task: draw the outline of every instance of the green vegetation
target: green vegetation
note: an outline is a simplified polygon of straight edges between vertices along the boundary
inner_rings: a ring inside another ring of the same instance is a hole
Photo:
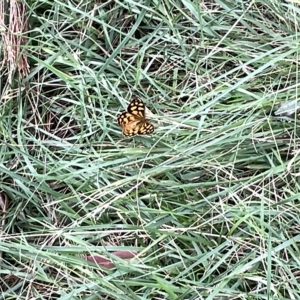
[[[282,104],[298,100],[299,82],[299,41],[300,6],[298,1],[265,0],[207,1],[196,0],[52,1],[31,0],[16,2],[24,7],[24,15],[29,28],[14,35],[24,38],[15,65],[8,61],[9,48],[2,48],[1,91],[0,205],[1,209],[0,258],[0,299],[119,299],[123,300],[168,299],[300,299],[299,265],[300,253],[300,213],[299,122],[296,107],[289,116],[282,113]],[[149,136],[123,137],[117,122],[117,115],[125,109],[134,95],[145,102],[151,113],[155,131]],[[115,268],[108,268],[86,260],[86,256],[102,256],[111,260]],[[116,251],[133,251],[135,257],[129,261],[114,255]],[[9,29],[2,26],[2,44]],[[5,14],[13,13],[8,1]],[[4,22],[8,27],[9,17]]]

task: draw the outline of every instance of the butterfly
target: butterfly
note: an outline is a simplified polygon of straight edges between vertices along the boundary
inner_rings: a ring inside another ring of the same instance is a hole
[[[126,111],[122,112],[118,117],[118,123],[122,130],[123,135],[128,136],[139,135],[150,134],[154,131],[154,127],[146,117],[145,111],[146,109],[145,105],[142,101],[135,97],[134,97],[128,106]]]

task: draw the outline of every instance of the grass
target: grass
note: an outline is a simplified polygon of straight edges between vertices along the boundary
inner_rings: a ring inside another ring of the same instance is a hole
[[[0,238],[0,299],[190,299],[299,299],[299,243],[299,120],[296,108],[299,88],[298,67],[299,45],[299,4],[295,1],[181,1],[33,1],[23,1],[28,30],[22,32],[23,42],[15,64],[4,63],[1,70],[1,116],[0,129],[2,140],[0,152],[2,227]],[[119,113],[125,109],[134,94],[143,100],[153,115],[154,133],[150,136],[123,137],[116,121]],[[108,258],[113,264],[113,269],[88,261],[87,256]],[[131,260],[121,258],[118,251],[134,253]],[[287,104],[293,113],[289,115],[283,114],[283,104]],[[1,48],[2,60],[7,59],[7,48]],[[0,32],[3,36],[9,33],[8,24],[4,22],[7,30]],[[29,69],[24,68],[25,53]]]

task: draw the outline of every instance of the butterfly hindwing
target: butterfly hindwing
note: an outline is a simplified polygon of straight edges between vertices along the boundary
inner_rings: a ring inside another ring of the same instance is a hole
[[[154,130],[154,126],[148,121],[146,122],[141,126],[138,134],[151,134]]]
[[[125,111],[121,113],[118,118],[118,123],[120,127],[122,127],[126,126],[127,123],[133,120],[133,118],[132,114],[129,113]]]

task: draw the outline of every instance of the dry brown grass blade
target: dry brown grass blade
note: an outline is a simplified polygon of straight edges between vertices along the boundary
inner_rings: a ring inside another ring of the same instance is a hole
[[[26,18],[26,8],[25,4],[21,1],[12,0],[8,1],[2,0],[0,2],[0,23],[1,33],[3,44],[3,59],[1,69],[7,68],[8,83],[12,83],[13,74],[17,71],[19,72],[19,76],[23,78],[28,74],[29,70],[29,66],[25,49],[21,47],[26,44],[26,33],[28,28],[28,24]],[[7,25],[5,21],[5,16],[9,14],[9,20]]]
[[[7,212],[8,206],[8,198],[6,194],[2,191],[1,193],[0,191],[0,221],[1,219],[0,226],[0,241],[4,232],[5,222],[5,217]],[[0,253],[0,264],[2,261],[2,250]]]
[[[109,259],[101,256],[95,255],[90,255],[92,256],[87,256],[84,258],[88,261],[90,261],[102,266],[110,269],[115,267],[115,264]],[[133,258],[137,255],[137,252],[131,251],[115,251],[117,252],[113,252],[112,254],[124,260],[129,260]]]

